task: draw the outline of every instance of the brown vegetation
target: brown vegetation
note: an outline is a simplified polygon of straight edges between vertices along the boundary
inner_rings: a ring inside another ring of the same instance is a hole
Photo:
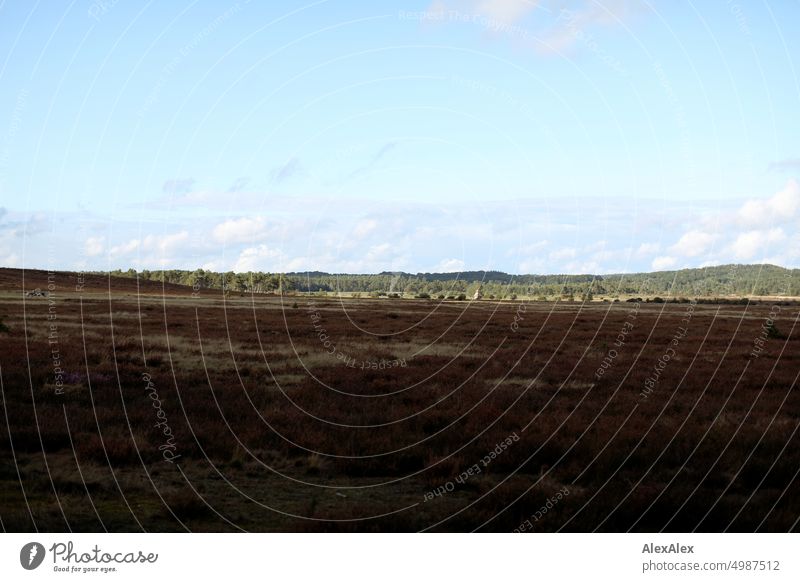
[[[50,298],[24,298],[20,273],[0,270],[0,318],[9,330],[0,335],[0,372],[3,413],[0,417],[0,519],[9,531],[198,531],[237,530],[280,531],[515,530],[564,487],[570,493],[533,525],[533,531],[723,531],[786,531],[795,527],[800,511],[798,491],[800,400],[795,389],[800,363],[795,305],[782,305],[760,353],[752,355],[772,305],[641,304],[633,319],[631,303],[518,303],[258,297],[225,298],[214,292],[124,279],[85,278],[82,292],[76,292],[76,275],[58,274]],[[670,345],[675,349],[646,398],[642,396],[646,381]],[[47,273],[26,272],[24,290],[48,287]],[[520,438],[484,464],[498,443],[514,433]],[[481,472],[459,478],[477,463]],[[178,457],[165,461],[165,449]]]

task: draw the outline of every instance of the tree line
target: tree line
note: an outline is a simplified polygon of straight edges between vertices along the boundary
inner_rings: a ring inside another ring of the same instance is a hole
[[[597,297],[613,298],[620,296],[707,297],[798,296],[800,287],[800,269],[787,269],[772,265],[731,265],[646,273],[598,275],[514,275],[497,271],[469,271],[458,273],[425,273],[385,272],[374,274],[333,274],[319,271],[309,272],[272,273],[252,271],[244,272],[215,272],[201,269],[191,270],[118,270],[101,273],[113,276],[130,277],[202,288],[211,288],[240,293],[354,293],[369,296],[413,296],[423,298],[472,298],[477,291],[482,298],[513,299],[523,296],[538,299],[591,299]]]

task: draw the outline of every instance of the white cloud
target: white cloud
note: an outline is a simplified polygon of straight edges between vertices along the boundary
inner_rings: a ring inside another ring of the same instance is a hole
[[[599,264],[595,261],[575,261],[568,263],[562,268],[556,270],[560,273],[567,274],[593,274],[602,270]]]
[[[750,227],[766,227],[787,222],[793,219],[800,208],[800,183],[791,178],[782,190],[766,200],[749,200],[738,210],[737,217],[740,224]]]
[[[283,164],[274,168],[271,172],[271,177],[274,183],[279,184],[298,174],[302,171],[298,158],[291,158]]]
[[[8,254],[0,255],[0,266],[7,267],[14,267],[18,266],[19,262],[19,256],[13,252]]]
[[[660,245],[657,243],[642,243],[635,252],[635,256],[639,258],[643,258],[652,255],[656,253],[660,250]]]
[[[704,254],[716,239],[718,235],[696,230],[691,230],[683,235],[670,249],[671,252],[687,257],[695,257]]]
[[[487,25],[497,28],[501,25],[508,26],[520,21],[526,14],[536,7],[538,0],[435,0],[428,6],[427,13],[441,15],[440,20],[449,17],[448,13],[456,13],[460,15],[480,15],[488,21]]]
[[[736,258],[744,260],[753,258],[760,252],[768,249],[771,245],[785,240],[786,236],[784,232],[781,228],[776,227],[768,230],[753,230],[740,234],[733,243],[731,247]]]
[[[232,269],[237,272],[256,271],[279,271],[284,257],[283,253],[278,249],[271,248],[266,245],[262,244],[257,246],[244,249],[240,254]]]
[[[374,231],[378,226],[378,222],[373,219],[362,219],[355,227],[353,232],[354,236],[360,239],[365,237]]]
[[[654,271],[666,270],[671,268],[675,266],[677,262],[676,258],[669,256],[661,256],[656,258],[652,261],[651,266]]]
[[[800,170],[800,158],[788,158],[776,162],[770,163],[768,167],[771,170],[780,170],[795,171]]]
[[[475,7],[475,11],[484,15],[491,20],[507,25],[512,24],[518,21],[535,7],[537,3],[535,0],[480,0]]]
[[[606,266],[610,264],[615,257],[617,257],[617,252],[609,250],[596,253],[590,257],[592,260],[592,262],[598,265],[598,269],[591,271],[594,273],[604,272],[606,270]]]
[[[168,254],[174,252],[184,245],[189,239],[189,235],[187,231],[180,232],[167,235],[149,235],[145,237],[142,245],[143,249],[150,251],[157,251],[161,253]]]
[[[109,252],[111,257],[118,257],[129,255],[135,251],[146,251],[159,253],[161,256],[157,257],[157,262],[162,263],[167,258],[163,255],[169,255],[184,247],[189,240],[189,235],[187,231],[180,232],[166,235],[148,235],[142,239],[132,239],[125,243],[112,247]]]
[[[608,28],[626,26],[632,15],[648,10],[648,4],[642,0],[621,0],[598,2],[591,0],[587,0],[576,5],[574,9],[561,6],[552,12],[557,18],[538,35],[545,47],[540,46],[539,50],[545,52],[552,52],[568,50],[579,44],[599,57],[603,57],[607,64],[612,64],[613,57],[602,50],[594,39],[592,31],[603,27]]]
[[[105,237],[90,237],[86,239],[84,247],[86,255],[91,257],[101,255],[105,247]]]
[[[435,272],[459,272],[463,271],[465,264],[463,260],[452,258],[441,261],[435,268]]]
[[[587,252],[602,251],[608,248],[608,241],[604,240],[599,240],[585,246],[584,249]]]
[[[266,222],[263,217],[245,217],[237,219],[229,219],[215,226],[212,232],[212,237],[218,242],[223,244],[242,243],[252,242],[261,238],[267,234],[267,227]]]
[[[557,260],[574,259],[577,255],[577,249],[569,247],[554,251],[549,254],[549,258],[553,260]]]
[[[196,181],[192,178],[181,178],[179,179],[171,179],[164,182],[162,189],[163,192],[169,194],[184,194],[192,190]]]
[[[388,243],[383,243],[381,244],[370,247],[365,256],[366,261],[371,263],[376,262],[381,262],[386,261],[392,258],[392,246]]]
[[[515,273],[522,274],[528,274],[541,273],[545,271],[545,261],[541,258],[532,258],[520,262]]]
[[[110,249],[109,253],[112,257],[116,257],[120,256],[127,255],[138,249],[141,243],[139,239],[132,239],[126,243],[119,245],[114,246]]]
[[[548,246],[549,242],[548,240],[542,240],[523,246],[519,248],[519,254],[523,255],[534,254],[540,254],[544,248]],[[511,250],[509,254],[513,253]]]

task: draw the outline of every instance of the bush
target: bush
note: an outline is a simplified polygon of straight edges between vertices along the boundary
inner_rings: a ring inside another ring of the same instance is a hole
[[[770,321],[765,327],[767,332],[767,337],[773,339],[784,339],[785,335],[776,328],[774,321]]]
[[[463,294],[459,294],[456,298],[458,301],[462,301],[466,300],[466,295],[462,293]]]
[[[429,294],[425,292],[421,292],[423,293],[418,293],[415,297],[418,299],[430,299],[430,294]]]

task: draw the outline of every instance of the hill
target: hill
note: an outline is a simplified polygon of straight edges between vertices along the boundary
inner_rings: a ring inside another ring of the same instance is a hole
[[[496,271],[470,271],[458,273],[427,273],[383,272],[375,274],[337,274],[318,271],[310,272],[270,273],[258,272],[236,273],[218,273],[204,270],[116,271],[94,274],[100,277],[137,278],[142,282],[153,282],[246,292],[267,293],[281,291],[363,293],[374,295],[396,293],[447,297],[474,293],[479,287],[485,297],[506,298],[517,296],[581,298],[591,296],[734,297],[769,296],[800,296],[800,269],[788,269],[773,265],[728,264],[719,266],[644,273],[596,275],[590,274],[531,274],[517,275]]]

